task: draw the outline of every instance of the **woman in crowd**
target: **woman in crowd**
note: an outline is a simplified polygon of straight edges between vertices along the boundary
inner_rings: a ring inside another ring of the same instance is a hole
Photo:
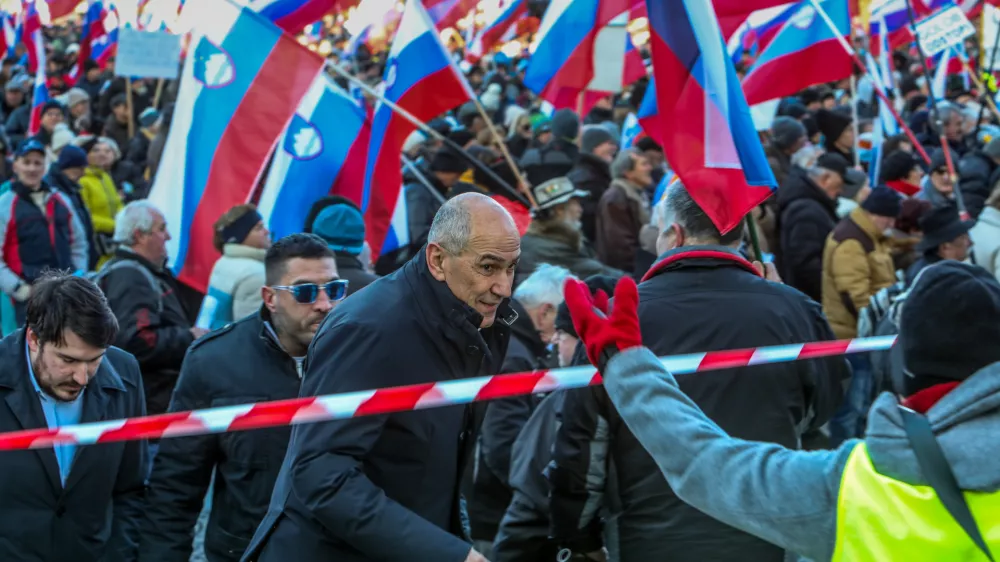
[[[87,167],[83,175],[79,180],[83,200],[91,215],[98,253],[101,257],[98,263],[98,268],[109,259],[114,250],[112,241],[115,228],[115,217],[123,206],[118,189],[112,177],[107,171],[114,157],[114,153],[108,139],[90,136],[77,138],[78,145],[87,153]]]

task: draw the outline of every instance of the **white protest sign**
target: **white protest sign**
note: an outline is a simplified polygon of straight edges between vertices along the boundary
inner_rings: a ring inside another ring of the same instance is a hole
[[[179,75],[180,46],[180,36],[164,31],[142,31],[129,27],[119,28],[119,41],[115,63],[115,74],[121,76],[174,79]]]
[[[976,30],[959,7],[952,6],[918,23],[916,27],[920,47],[926,56],[933,56],[943,51],[949,47],[961,44],[965,38],[975,34]]]
[[[1000,53],[993,55],[993,46],[996,42],[997,33],[1000,33],[1000,9],[990,4],[985,4],[982,16],[983,20],[983,34],[981,43],[982,49],[982,68],[985,69],[990,66],[992,61],[993,71],[1000,69]]]

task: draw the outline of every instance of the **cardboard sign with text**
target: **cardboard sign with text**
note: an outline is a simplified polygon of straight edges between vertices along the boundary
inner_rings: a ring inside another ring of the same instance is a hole
[[[119,28],[119,41],[115,64],[115,75],[122,76],[173,79],[178,78],[181,46],[180,36],[164,31],[142,31],[129,27]]]

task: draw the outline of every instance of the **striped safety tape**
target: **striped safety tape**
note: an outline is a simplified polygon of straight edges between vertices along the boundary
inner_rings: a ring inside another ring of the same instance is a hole
[[[346,393],[214,408],[68,426],[51,429],[33,429],[0,434],[0,450],[16,450],[42,448],[66,444],[86,445],[107,442],[198,435],[298,424],[437,407],[600,384],[602,379],[592,366],[584,366],[510,374]],[[738,367],[778,363],[890,349],[896,336],[877,337],[680,355],[660,358],[667,370],[676,375]]]

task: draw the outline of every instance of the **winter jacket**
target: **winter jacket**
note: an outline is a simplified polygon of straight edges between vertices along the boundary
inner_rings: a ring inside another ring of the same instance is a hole
[[[53,166],[45,177],[45,181],[65,196],[72,205],[76,215],[82,225],[88,249],[88,265],[86,269],[90,271],[95,270],[100,256],[90,212],[82,196],[82,189],[78,182],[72,180],[62,171]]]
[[[471,537],[475,540],[493,541],[502,518],[512,498],[512,492],[508,479],[511,469],[511,449],[522,428],[542,398],[534,394],[491,401],[486,405],[485,417],[478,436],[473,463],[474,469],[473,489],[471,496],[466,498],[471,526]],[[500,373],[517,373],[553,367],[546,343],[542,341],[532,320],[521,304],[513,300],[509,303],[518,316],[511,327],[511,339]]]
[[[552,537],[575,552],[591,552],[601,546],[600,508],[606,510],[605,535],[618,534],[617,544],[608,540],[607,546],[619,562],[654,560],[687,561],[783,561],[782,550],[715,520],[683,502],[658,472],[653,459],[612,407],[603,388],[595,387],[567,393],[548,477],[551,484]],[[720,246],[683,247],[663,254],[639,286],[639,320],[644,343],[658,356],[830,340],[834,337],[817,304],[793,288],[763,280],[753,267],[730,248]],[[824,425],[841,402],[842,385],[849,375],[846,360],[838,358],[721,370],[680,376],[681,389],[719,426],[742,438],[798,448],[803,434]]]
[[[823,310],[838,340],[856,337],[859,312],[868,305],[869,299],[878,291],[895,283],[895,270],[891,254],[883,233],[878,232],[868,213],[858,207],[847,217],[841,220],[827,239],[823,257],[822,300]]]
[[[336,256],[336,264],[339,277],[348,281],[347,297],[351,295],[371,284],[380,277],[364,269],[362,264],[358,257],[347,254],[339,253]]]
[[[86,234],[73,206],[67,197],[43,181],[38,190],[34,192],[16,180],[0,199],[0,289],[10,295],[21,281],[31,285],[47,269],[87,271],[88,251]],[[36,197],[41,199],[41,206],[35,202]]]
[[[115,184],[110,174],[100,168],[89,166],[80,180],[81,194],[87,207],[90,211],[95,231],[110,236],[114,234],[115,224],[115,217],[122,207],[122,203]]]
[[[528,149],[521,158],[520,165],[524,172],[529,183],[536,186],[554,178],[566,176],[573,168],[579,157],[579,150],[576,145],[561,139],[555,139],[541,147]]]
[[[604,384],[616,408],[681,499],[693,510],[812,560],[986,560],[932,493],[911,447],[900,412],[898,399],[890,393],[882,393],[872,407],[864,441],[850,440],[835,450],[793,451],[778,444],[755,442],[712,420],[648,349],[632,348],[610,359],[604,373]],[[991,453],[1000,447],[1000,364],[983,368],[935,402],[914,396],[906,404],[920,412],[915,402],[931,402],[926,416],[984,537],[995,556],[1000,550],[1000,521],[992,515],[1000,485],[1000,457]],[[871,488],[856,489],[854,475],[866,475]],[[944,552],[938,545],[947,538],[962,547]],[[761,560],[748,553],[741,560]],[[926,557],[912,556],[923,548]],[[908,554],[892,555],[904,547]]]
[[[127,202],[146,198],[148,194],[149,185],[144,176],[144,169],[140,167],[130,160],[124,159],[119,159],[115,163],[110,172],[117,189],[123,193]]]
[[[194,339],[187,313],[177,294],[177,283],[170,271],[162,267],[157,267],[128,248],[119,246],[111,259],[102,267],[107,269],[99,279],[99,283],[118,322],[119,328],[116,344],[135,356],[141,368],[149,414],[158,414],[166,411],[185,353]],[[115,266],[118,261],[131,260],[134,264]]]
[[[132,162],[144,175],[147,167],[148,155],[151,142],[155,135],[155,133],[147,128],[141,128],[129,141],[127,147],[122,147],[125,150],[124,159]],[[152,180],[148,176],[146,180]]]
[[[58,461],[52,449],[5,451],[0,455],[3,475],[0,484],[0,560],[24,562],[74,562],[135,561],[138,540],[137,526],[144,508],[144,481],[148,471],[149,454],[145,440],[132,440],[77,447],[65,485],[61,482]],[[139,368],[132,356],[117,348],[110,347],[80,398],[83,402],[80,424],[143,416],[145,412]],[[29,378],[25,332],[21,329],[0,341],[0,360],[5,367],[0,372],[0,432],[45,428],[47,424],[37,392]]]
[[[515,440],[511,450],[509,483],[513,496],[500,524],[494,543],[494,553],[493,562],[550,562],[556,559],[558,546],[549,536],[550,521],[548,504],[549,486],[545,476],[545,471],[551,459],[552,447],[557,435],[560,413],[566,392],[574,391],[558,391],[545,396],[537,405]]]
[[[527,278],[541,264],[546,263],[563,267],[579,278],[584,279],[593,275],[607,275],[618,277],[625,275],[623,271],[617,270],[598,261],[583,240],[580,231],[558,220],[541,221],[535,218],[531,223],[526,233],[522,236],[520,260],[515,275],[515,285]]]
[[[5,126],[5,130],[11,144],[11,148],[15,150],[21,145],[28,136],[28,131],[30,124],[31,108],[31,104],[26,102],[14,110],[7,118]]]
[[[640,248],[640,233],[644,226],[648,225],[650,217],[650,205],[641,187],[623,179],[613,181],[608,190],[602,196],[597,207],[595,248],[597,257],[603,263],[624,271],[634,271],[636,264],[636,257]]]
[[[260,309],[262,302],[261,288],[266,284],[264,260],[267,250],[239,244],[223,244],[223,255],[215,262],[210,276],[208,290],[200,311],[197,326],[215,330],[235,321],[255,313]]]
[[[167,130],[162,130],[156,134],[150,142],[149,148],[147,154],[148,177],[151,182],[155,179],[160,161],[164,150],[168,132]]]
[[[786,154],[780,149],[770,145],[765,151],[769,165],[777,181],[778,185],[782,185],[793,169],[790,156]]]
[[[979,220],[969,233],[973,242],[972,251],[976,264],[986,269],[1000,280],[1000,211],[994,207],[985,207],[979,217]]]
[[[588,242],[595,243],[597,234],[597,211],[599,202],[612,183],[609,164],[603,160],[591,154],[581,153],[574,167],[566,175],[576,189],[590,193],[590,197],[579,199],[584,212],[581,219],[583,234]]]
[[[406,173],[407,181],[403,188],[405,194],[407,215],[408,219],[410,256],[414,255],[426,243],[432,221],[437,212],[444,203],[447,190],[437,179],[433,172],[426,166],[421,166],[421,171],[424,177],[436,191],[437,196],[414,176]]]
[[[785,283],[801,291],[817,302],[822,302],[822,275],[823,253],[827,238],[837,224],[836,201],[824,194],[802,169],[796,168],[778,191],[780,246],[779,271]]]
[[[291,428],[286,426],[250,431],[226,433],[163,440],[155,457],[149,484],[139,560],[143,562],[187,562],[191,556],[192,546],[191,536],[215,472],[210,516],[205,535],[205,554],[211,562],[235,561],[239,560],[264,514],[285,455]],[[297,397],[301,379],[296,360],[282,349],[265,308],[260,307],[258,312],[199,339],[192,345],[183,365],[170,405],[170,412],[229,406]]]
[[[128,123],[121,123],[112,115],[106,121],[101,135],[110,138],[115,141],[120,149],[124,150],[128,145],[129,140]]]
[[[959,177],[959,189],[968,212],[973,219],[978,218],[984,207],[985,201],[991,193],[996,181],[1000,176],[1000,168],[990,157],[978,150],[970,152],[963,156],[957,164]]]
[[[385,560],[414,560],[464,562],[471,548],[463,530],[458,483],[471,445],[470,416],[466,406],[455,406],[295,426],[269,508],[243,559],[247,561],[331,560],[350,562]],[[300,396],[313,396],[496,374],[500,369],[510,335],[511,310],[505,303],[500,306],[495,324],[480,331],[481,316],[454,296],[446,284],[432,278],[423,251],[399,270],[366,288],[362,297],[346,299],[325,319],[310,347]]]

